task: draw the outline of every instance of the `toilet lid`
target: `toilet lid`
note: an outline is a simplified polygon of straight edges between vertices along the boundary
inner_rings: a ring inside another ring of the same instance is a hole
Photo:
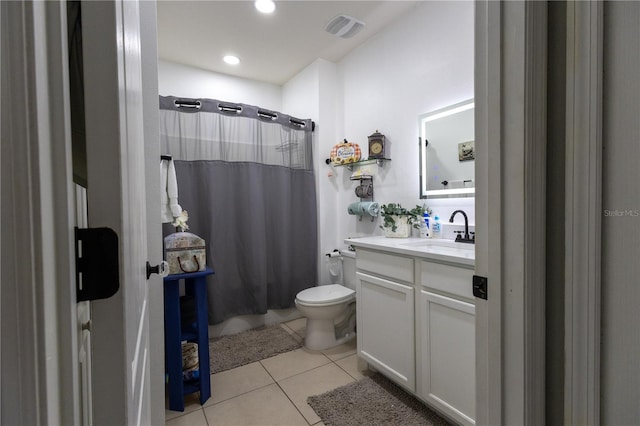
[[[325,304],[329,302],[333,302],[338,303],[352,298],[354,294],[354,290],[350,289],[338,284],[333,284],[329,285],[325,285],[309,288],[298,293],[297,298],[300,301],[307,304]]]

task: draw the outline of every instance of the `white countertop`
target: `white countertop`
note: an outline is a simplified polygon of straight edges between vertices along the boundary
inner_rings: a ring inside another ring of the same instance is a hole
[[[452,240],[440,239],[418,238],[390,238],[383,236],[372,236],[368,237],[362,237],[348,238],[344,240],[345,244],[351,245],[357,248],[359,247],[390,252],[461,265],[474,267],[475,263],[475,245],[466,243],[457,243]]]

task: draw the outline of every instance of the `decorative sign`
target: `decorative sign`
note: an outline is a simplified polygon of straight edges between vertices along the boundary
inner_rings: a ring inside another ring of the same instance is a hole
[[[361,151],[359,145],[354,143],[350,143],[345,139],[343,143],[336,144],[331,151],[330,158],[332,163],[336,165],[340,165],[352,163],[359,161],[361,157]]]

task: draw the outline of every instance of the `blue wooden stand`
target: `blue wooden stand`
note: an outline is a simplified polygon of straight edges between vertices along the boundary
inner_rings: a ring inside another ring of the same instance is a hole
[[[200,403],[204,404],[211,394],[210,383],[210,365],[208,331],[207,293],[206,276],[214,273],[212,269],[207,268],[203,271],[170,275],[164,278],[165,361],[169,392],[169,410],[184,411],[184,395],[200,391]],[[198,343],[199,379],[187,381],[183,380],[182,359],[182,347],[181,342],[185,340]],[[186,295],[193,297],[196,303],[196,324],[181,324],[179,285],[180,280],[184,280]]]

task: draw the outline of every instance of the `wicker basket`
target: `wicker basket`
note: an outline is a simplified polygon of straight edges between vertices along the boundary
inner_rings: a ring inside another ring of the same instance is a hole
[[[182,345],[182,359],[183,371],[192,371],[198,369],[199,365],[198,352],[198,344],[191,342],[183,342]]]

